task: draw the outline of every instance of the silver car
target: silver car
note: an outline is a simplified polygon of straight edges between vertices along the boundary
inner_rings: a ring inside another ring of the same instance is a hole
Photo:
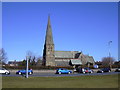
[[[4,74],[9,75],[10,73],[11,72],[3,68],[0,68],[0,74]]]

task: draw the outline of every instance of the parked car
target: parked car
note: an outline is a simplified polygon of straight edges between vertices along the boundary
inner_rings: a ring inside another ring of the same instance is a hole
[[[91,73],[95,72],[91,69],[87,67],[85,69],[84,67],[84,72],[87,73]]]
[[[81,73],[85,73],[85,69],[83,68],[76,68],[76,72]]]
[[[21,75],[22,74],[26,74],[26,70],[19,70],[15,73]],[[31,69],[29,69],[28,72],[29,75],[33,74],[33,70]]]
[[[81,73],[93,73],[94,71],[87,67],[83,68],[78,68],[77,67],[76,72]]]
[[[118,68],[114,71],[116,72],[120,72],[120,68]]]
[[[98,69],[97,73],[109,72],[111,72],[111,69],[109,68],[103,68],[99,70]]]
[[[9,72],[8,70],[4,68],[0,68],[0,74],[4,74],[9,75],[10,74],[10,70]]]
[[[64,68],[60,68],[56,70],[56,74],[68,74],[72,73],[72,71]]]

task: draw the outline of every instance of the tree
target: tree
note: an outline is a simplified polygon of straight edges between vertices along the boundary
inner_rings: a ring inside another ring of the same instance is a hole
[[[7,55],[4,49],[2,47],[0,50],[0,62],[5,63],[6,63],[7,59],[7,56],[5,55]]]
[[[35,59],[36,61],[36,57],[34,55],[31,62],[32,67],[33,66],[37,65],[36,64]]]
[[[38,57],[37,60],[36,64],[37,66],[41,66],[42,64],[42,57]]]
[[[108,67],[112,68],[113,62],[116,60],[112,57],[103,57],[102,60],[102,64],[104,67]]]
[[[21,62],[21,66],[26,66],[26,60],[24,60]]]
[[[28,51],[26,55],[30,66],[35,66],[36,64],[36,57],[32,51]]]

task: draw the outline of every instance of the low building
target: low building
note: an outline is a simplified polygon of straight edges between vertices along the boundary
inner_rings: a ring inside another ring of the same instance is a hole
[[[16,61],[10,61],[8,62],[8,66],[19,66],[19,64],[23,61],[18,61],[14,60]]]

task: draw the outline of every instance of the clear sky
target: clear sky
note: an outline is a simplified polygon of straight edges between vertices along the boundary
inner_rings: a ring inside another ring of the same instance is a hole
[[[43,52],[43,48],[45,39],[46,29],[48,18],[48,14],[50,14],[51,20],[52,29],[55,47],[55,50],[72,51],[81,51],[85,54],[89,54],[89,55],[94,57],[95,61],[99,61],[100,60],[104,57],[108,56],[109,49],[108,44],[109,41],[112,41],[110,49],[112,57],[114,57],[117,61],[118,57],[118,3],[116,2],[84,2],[75,2],[77,3],[69,2],[63,2],[59,3],[49,2],[48,3],[40,2],[32,3],[34,2],[25,2],[11,3],[5,2],[1,5],[3,5],[2,10],[2,44],[7,54],[8,60],[21,60],[25,58],[26,54],[27,51],[31,51],[37,55],[38,56],[42,56]]]

